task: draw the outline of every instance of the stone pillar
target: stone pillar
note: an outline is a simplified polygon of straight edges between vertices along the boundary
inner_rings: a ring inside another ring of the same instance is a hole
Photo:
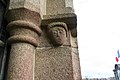
[[[8,68],[7,80],[34,80],[34,73],[35,55],[35,47],[39,46],[38,45],[38,39],[41,33],[41,31],[39,27],[41,22],[40,11],[40,7],[39,2],[40,4],[39,0],[10,0],[9,9],[6,15],[7,20],[8,22],[7,29],[10,34],[10,37],[8,39],[8,43],[11,45],[10,56]]]
[[[72,0],[45,0],[46,8],[43,9],[47,10],[43,13],[42,25],[41,26],[42,32],[41,36],[39,40],[39,45],[36,50],[35,59],[35,80],[82,80],[81,76],[80,65],[78,49],[77,42],[77,28],[76,30],[77,24],[77,17],[74,12],[73,8],[73,4]]]

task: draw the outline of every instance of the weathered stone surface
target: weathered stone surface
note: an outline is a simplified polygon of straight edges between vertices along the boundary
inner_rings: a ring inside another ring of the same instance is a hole
[[[10,80],[80,80],[81,78],[78,53],[77,50],[77,36],[75,32],[76,31],[77,21],[76,15],[74,13],[72,0],[10,0],[10,4],[8,8],[8,11],[6,15],[7,20],[8,24],[7,29],[10,34],[10,36],[8,39],[8,43],[10,43],[11,44],[10,57],[8,68],[8,74],[7,79]],[[68,28],[64,28],[64,32],[66,32],[66,38],[62,43],[62,45],[57,46],[57,47],[53,45],[54,41],[50,41],[49,37],[50,37],[49,31],[47,27],[50,24],[54,22],[62,22],[66,24]],[[42,26],[39,25],[43,24],[42,25]],[[73,34],[72,36],[70,35]]]
[[[40,13],[43,20],[43,15],[46,15],[46,0],[40,0]]]
[[[45,26],[51,23],[56,22],[62,22],[66,23],[69,29],[72,29],[77,27],[77,18],[76,14],[72,13],[70,13],[64,14],[66,13],[62,14],[50,15],[44,15],[43,17],[42,24],[40,25]]]
[[[35,60],[35,80],[74,80],[73,77],[73,72],[72,57],[71,48],[69,47],[47,47],[45,48],[38,48],[36,49]]]
[[[46,5],[47,3],[46,8],[46,15],[52,15],[59,14],[72,13],[74,12],[72,7],[73,3],[72,5],[72,0],[68,1],[70,0],[46,0]]]
[[[43,27],[42,30],[41,37],[39,39],[39,43],[38,47],[41,47],[39,48],[44,47],[49,47],[53,46],[53,45],[49,38],[49,34],[47,30],[47,28]],[[69,34],[70,32],[68,30],[68,34],[66,39],[63,45],[64,46],[70,46],[71,42],[70,44],[70,35]]]
[[[70,37],[71,42],[71,46],[72,50],[71,48],[72,56],[72,60],[73,68],[73,72],[74,80],[82,80],[81,74],[80,61],[79,57],[78,46],[77,37],[74,36],[73,38],[72,33]]]
[[[36,27],[39,27],[34,24],[28,21],[29,22],[22,20],[16,20],[18,21],[13,21],[8,24],[7,26],[7,30],[8,30],[10,34],[10,38],[8,38],[8,43],[11,44],[10,57],[8,68],[8,72],[7,79],[10,80],[33,80],[34,76],[33,76],[34,74],[34,70],[33,72],[34,66],[34,61],[35,47],[38,46],[38,40],[37,42],[40,32],[38,32],[40,29]]]
[[[34,65],[35,50],[35,49],[33,45],[25,43],[16,43],[12,44],[10,53],[10,57],[9,64],[8,73],[7,80],[34,80],[33,77],[34,79],[33,75],[34,71],[33,73]]]
[[[6,15],[7,21],[8,22],[10,22],[18,20],[23,20],[29,22],[31,22],[37,26],[40,26],[41,20],[40,14],[36,12],[29,10],[25,8],[21,8],[17,9],[13,9],[8,11]]]
[[[34,0],[36,1],[32,0],[10,0],[7,13],[6,16],[8,22],[19,20],[23,20],[31,22],[38,26],[40,26],[41,21],[40,10],[40,0]]]
[[[59,46],[63,45],[66,40],[68,35],[68,31],[67,26],[65,23],[61,22],[56,22],[49,24],[47,27],[49,35],[49,39],[50,38],[53,45],[55,46]]]
[[[44,14],[42,18],[43,18],[42,22],[42,26],[45,26],[51,23],[56,22],[62,22],[66,23],[69,29],[71,29],[76,28],[77,24],[77,19],[75,14],[74,13],[73,4],[73,0],[46,0],[46,4],[45,2],[46,6],[46,14]]]
[[[82,79],[81,74],[80,61],[79,57],[78,48],[72,48],[72,60],[73,68],[73,72],[74,80],[81,80]]]
[[[10,23],[7,25],[7,29],[10,33],[10,37],[11,36],[8,40],[8,43],[12,44],[13,43],[19,42],[23,42],[31,44],[35,46],[38,46],[38,40],[39,36],[41,33],[40,29],[37,27],[39,26],[37,26],[32,23],[26,21],[18,20],[19,21],[14,21]]]
[[[13,9],[24,8],[28,9],[32,11],[34,11],[40,13],[40,0],[10,0],[9,10]]]
[[[74,48],[78,48],[78,46],[77,37],[70,36],[71,46]],[[72,35],[72,34],[71,33],[71,35]]]
[[[39,27],[41,23],[40,8],[40,0],[10,0],[10,5],[8,6],[8,10],[6,14],[6,19],[8,23],[7,28],[7,30],[10,34],[10,36],[7,41],[11,46],[10,54],[10,58],[8,68],[8,72],[7,79],[10,80],[34,80],[34,71],[35,47],[38,46],[38,39],[41,33],[41,31]]]
[[[74,12],[73,7],[73,1],[71,0],[40,0],[40,6],[41,4],[40,9],[40,13],[43,20],[45,18],[42,16],[47,15],[55,15],[60,14],[73,13]]]
[[[52,80],[79,80],[83,79],[81,77],[81,73],[79,57],[77,41],[77,37],[75,37],[71,36],[71,32],[69,31],[68,30],[68,35],[69,37],[67,39],[68,41],[65,42],[69,42],[69,45],[67,45],[63,44],[63,45],[59,47],[55,47],[51,45],[47,45],[51,43],[48,43],[49,39],[46,37],[48,37],[46,32],[43,32],[43,33],[40,38],[40,41],[38,41],[42,43],[39,44],[39,48],[38,46],[36,50],[35,63],[35,80],[49,80],[47,79]],[[71,78],[65,75],[68,73],[71,74],[69,76],[73,75],[72,76]],[[69,69],[67,73],[67,70],[66,69]],[[44,29],[41,31],[46,30]],[[69,66],[69,67],[67,66],[68,64]],[[44,28],[46,27],[42,27]],[[54,70],[55,68],[55,72]]]
[[[68,8],[71,7],[69,8],[73,8],[73,0],[65,0],[66,5],[64,5]]]

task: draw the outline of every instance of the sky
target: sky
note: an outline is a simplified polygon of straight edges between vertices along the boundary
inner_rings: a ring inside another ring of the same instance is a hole
[[[117,63],[118,65],[120,62],[119,60],[118,64],[115,59],[116,55],[117,57],[117,52],[118,48],[120,51],[120,0],[73,0],[74,2],[74,6],[75,12],[77,15],[77,24],[78,38],[79,52],[81,69],[82,77],[85,78],[89,78],[110,77],[114,76],[114,74],[112,70],[114,69],[114,65]]]

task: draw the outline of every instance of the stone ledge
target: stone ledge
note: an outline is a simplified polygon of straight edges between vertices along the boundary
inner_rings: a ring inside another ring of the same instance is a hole
[[[42,26],[46,26],[51,23],[54,22],[63,22],[67,24],[69,29],[72,29],[77,27],[77,17],[75,13],[66,13],[68,14],[64,14],[50,15],[44,15],[43,18],[42,22]]]

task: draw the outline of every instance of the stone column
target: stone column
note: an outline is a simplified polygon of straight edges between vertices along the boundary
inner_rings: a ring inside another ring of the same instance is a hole
[[[8,22],[7,29],[10,34],[10,36],[8,40],[8,43],[11,45],[10,56],[8,68],[7,80],[34,80],[34,72],[35,54],[35,47],[39,46],[38,45],[38,39],[41,33],[41,31],[39,27],[41,22],[40,11],[40,7],[39,2],[40,4],[39,0],[10,0],[9,9],[6,15],[7,20]]]

